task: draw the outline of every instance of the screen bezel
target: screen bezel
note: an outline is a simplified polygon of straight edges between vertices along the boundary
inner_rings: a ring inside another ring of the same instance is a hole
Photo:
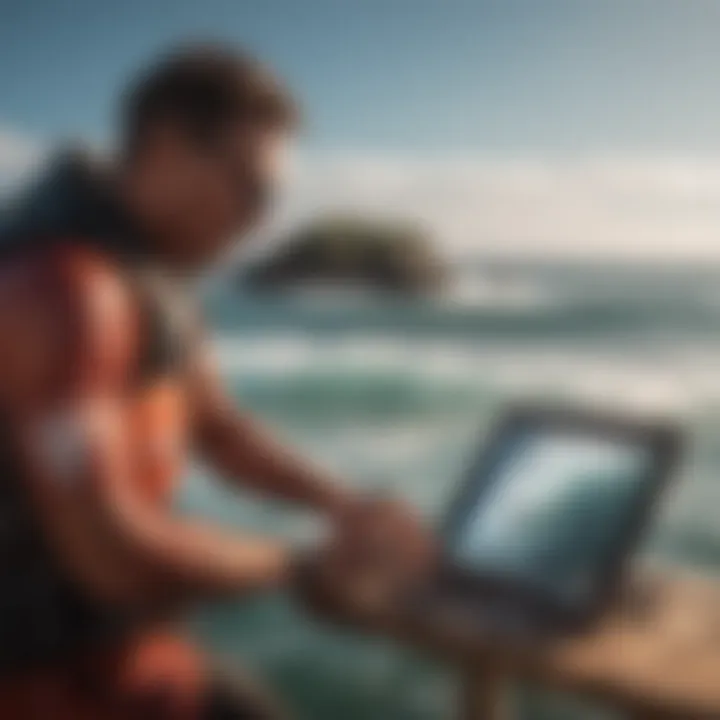
[[[451,503],[442,527],[441,581],[468,591],[500,593],[511,603],[519,603],[552,615],[569,624],[585,624],[602,611],[617,589],[623,575],[629,555],[637,546],[662,490],[666,487],[680,456],[681,440],[678,428],[668,423],[643,421],[589,411],[560,407],[526,406],[509,409],[491,432],[487,442],[471,464],[457,494]],[[580,434],[638,444],[649,449],[651,460],[640,484],[640,491],[629,509],[628,518],[599,567],[595,592],[585,603],[570,605],[560,601],[550,593],[532,584],[487,572],[468,570],[452,560],[451,553],[459,531],[472,511],[494,485],[493,471],[508,435],[517,433],[529,427],[541,431],[557,431],[567,435]]]

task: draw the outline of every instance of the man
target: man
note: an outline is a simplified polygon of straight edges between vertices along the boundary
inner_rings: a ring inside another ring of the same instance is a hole
[[[195,274],[226,249],[229,238],[246,233],[261,217],[275,181],[280,153],[294,126],[295,110],[284,90],[253,61],[225,49],[190,48],[171,55],[138,80],[125,99],[119,162],[112,170],[99,169],[83,158],[65,157],[11,210],[0,242],[0,462],[3,480],[0,490],[0,567],[4,591],[0,614],[0,716],[5,720],[32,718],[266,718],[268,711],[220,696],[199,653],[161,628],[169,613],[191,602],[286,585],[293,573],[293,553],[279,541],[223,532],[212,525],[174,517],[167,503],[190,448],[231,480],[273,496],[306,505],[327,516],[356,563],[373,525],[365,504],[330,476],[294,456],[233,407],[208,358],[185,288]],[[410,566],[416,532],[406,513],[376,506],[394,550],[408,548],[394,571]]]

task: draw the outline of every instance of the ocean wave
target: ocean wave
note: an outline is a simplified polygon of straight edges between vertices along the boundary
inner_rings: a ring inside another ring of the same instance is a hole
[[[660,299],[626,303],[610,299],[594,300],[553,297],[542,304],[535,302],[479,306],[447,297],[441,301],[437,299],[417,301],[401,300],[365,303],[343,300],[304,301],[279,298],[263,300],[238,296],[234,300],[210,305],[210,314],[217,328],[225,334],[253,334],[257,331],[312,335],[318,339],[375,334],[410,340],[436,339],[456,343],[492,344],[506,342],[522,344],[550,341],[559,344],[599,345],[619,343],[666,345],[720,340],[720,307],[714,302],[675,303]]]
[[[433,339],[416,340],[367,335],[331,338],[312,338],[300,333],[248,335],[244,337],[225,335],[217,341],[216,348],[222,370],[242,387],[292,402],[305,397],[308,405],[318,408],[333,401],[336,407],[356,403],[359,409],[374,399],[409,410],[422,406],[451,405],[464,410],[479,399],[546,396],[570,398],[623,407],[684,413],[720,403],[720,375],[717,371],[720,349],[712,345],[672,346],[659,353],[658,348],[598,347],[559,348],[549,343],[530,346],[462,344]]]

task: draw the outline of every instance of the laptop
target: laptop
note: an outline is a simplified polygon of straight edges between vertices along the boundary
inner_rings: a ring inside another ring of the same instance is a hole
[[[652,518],[652,511],[672,475],[680,453],[680,432],[672,425],[561,408],[529,407],[513,409],[501,420],[470,469],[445,518],[442,536],[442,559],[439,575],[419,605],[423,612],[445,612],[503,636],[577,631],[591,624],[619,590],[629,559]]]

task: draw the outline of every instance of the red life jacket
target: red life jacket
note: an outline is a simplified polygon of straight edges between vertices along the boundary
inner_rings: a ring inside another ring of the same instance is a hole
[[[58,567],[52,554],[44,544],[27,500],[22,466],[17,461],[0,419],[0,597],[0,674],[67,660],[80,653],[100,647],[132,629],[142,620],[92,603]],[[143,325],[148,328],[143,344],[139,382],[177,372],[185,356],[187,316],[177,310],[186,303],[174,290],[170,292],[153,268],[152,259],[128,221],[114,201],[103,180],[84,158],[71,156],[59,160],[47,175],[15,207],[0,230],[0,266],[30,250],[41,250],[70,237],[118,259],[136,290],[146,316]]]

